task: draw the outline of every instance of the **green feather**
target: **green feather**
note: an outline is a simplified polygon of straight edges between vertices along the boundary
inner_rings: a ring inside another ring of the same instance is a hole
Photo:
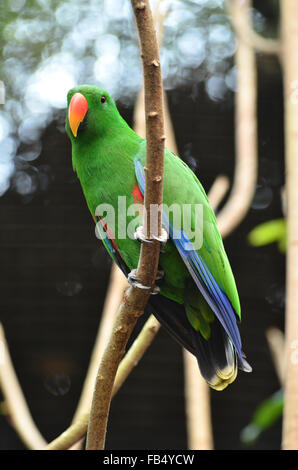
[[[87,128],[77,139],[73,136],[67,119],[66,130],[72,142],[72,156],[73,166],[80,180],[82,187],[90,212],[94,217],[97,206],[102,203],[110,203],[117,211],[118,196],[127,196],[127,207],[134,202],[132,189],[136,183],[134,168],[134,157],[138,156],[145,165],[146,147],[146,142],[131,129],[120,115],[114,102],[107,92],[96,87],[84,85],[73,89],[68,93],[68,104],[73,95],[78,92],[83,93],[87,99],[89,107]],[[215,216],[204,190],[198,179],[185,163],[170,151],[165,150],[164,171],[164,184],[163,201],[168,207],[174,203],[179,204],[182,209],[183,204],[203,204],[203,224],[204,230],[202,247],[198,250],[219,286],[223,289],[230,300],[236,314],[240,317],[240,304],[234,277],[218,229]],[[171,242],[168,242],[166,253],[160,255],[160,264],[166,273],[166,279],[161,289],[162,294],[182,304],[187,294],[187,285],[190,275],[179,255]],[[121,255],[131,270],[137,265],[140,249],[140,245],[130,238],[117,239],[118,224],[116,219],[116,239]],[[102,106],[99,99],[103,94],[106,98],[106,103]],[[194,230],[194,214],[192,214],[191,229]],[[130,217],[128,223],[134,218]],[[201,294],[197,293],[198,299]]]
[[[135,202],[133,189],[137,183],[134,166],[134,160],[137,155],[145,166],[146,141],[136,134],[121,117],[114,102],[105,90],[92,86],[84,85],[73,89],[68,94],[68,106],[74,93],[82,93],[88,101],[88,111],[85,118],[85,126],[83,130],[78,129],[77,138],[73,135],[67,118],[66,129],[72,143],[72,164],[81,184],[89,210],[94,218],[98,204],[110,204],[117,214],[118,196],[125,196],[127,207]],[[203,210],[203,230],[202,245],[198,251],[220,288],[225,292],[239,318],[241,314],[238,294],[234,278],[222,241],[217,225],[216,219],[205,192],[197,177],[181,159],[166,149],[164,161],[164,181],[163,202],[169,207],[173,204],[178,204],[183,215],[183,205],[191,204],[190,228],[183,217],[182,227],[190,238],[196,222],[194,207],[201,203]],[[215,318],[213,312],[196,287],[187,268],[171,240],[166,243],[165,253],[161,253],[159,263],[166,275],[161,283],[161,295],[185,306],[187,318],[194,329],[200,332],[207,341],[212,334],[212,324]],[[122,238],[118,237],[119,222],[116,217],[114,229],[115,241],[122,258],[130,270],[134,269],[137,265],[140,253],[140,244],[130,237]],[[231,364],[232,375],[223,379],[217,370],[221,383],[219,389],[223,388],[236,377],[237,371]],[[127,216],[127,224],[134,221],[134,216]],[[104,104],[100,101],[103,95],[106,99]]]

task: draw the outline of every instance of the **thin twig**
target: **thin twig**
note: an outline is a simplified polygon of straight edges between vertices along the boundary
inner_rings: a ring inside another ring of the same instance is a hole
[[[186,350],[184,350],[184,362],[185,392],[187,425],[188,445],[189,450],[213,450],[212,424],[211,420],[210,397],[210,391],[206,382],[200,374],[196,358]]]
[[[138,364],[138,363],[144,354],[151,344],[161,326],[157,319],[152,315],[150,315],[141,332],[137,337],[126,354],[123,360],[120,364],[117,373],[113,389],[112,396],[114,397],[127,378],[131,372]]]
[[[145,179],[146,183],[144,203],[145,211],[144,224],[147,238],[154,242],[142,244],[137,274],[142,284],[153,287],[158,266],[160,247],[158,242],[152,237],[161,235],[161,214],[158,215],[157,233],[151,233],[150,216],[150,208],[152,204],[157,204],[159,208],[162,203],[163,179],[164,133],[162,93],[162,85],[159,53],[153,20],[148,0],[141,1],[137,0],[132,0],[132,4],[140,37],[143,63],[145,91],[146,133],[147,141],[146,170]],[[112,390],[117,370],[128,340],[138,318],[143,312],[151,291],[130,287],[119,310],[113,331],[99,367],[95,385],[87,434],[87,450],[104,449],[108,416],[112,394]]]
[[[281,385],[283,385],[285,376],[285,342],[284,335],[282,331],[275,327],[271,327],[266,330],[266,335],[272,358],[275,368],[278,377]]]
[[[257,33],[253,28],[252,23],[245,21],[245,15],[240,16],[236,13],[239,8],[252,8],[247,6],[245,1],[239,0],[226,0],[226,8],[231,20],[231,22],[236,33],[238,38],[248,46],[253,49],[260,52],[270,55],[276,55],[279,57],[281,57],[282,48],[281,41],[276,39],[266,38]]]
[[[229,189],[229,185],[230,185],[228,177],[221,175],[217,176],[217,177],[209,190],[208,195],[208,199],[214,211],[216,211],[218,207],[226,195]]]
[[[17,433],[28,449],[35,450],[42,449],[46,444],[46,442],[38,430],[32,418],[20,385],[17,378],[10,356],[2,324],[0,322],[0,388],[3,394],[8,415]]]
[[[99,362],[106,347],[111,333],[117,312],[125,290],[128,286],[126,279],[116,264],[113,264],[110,277],[109,285],[103,310],[100,325],[94,346],[87,374],[85,380],[81,396],[72,422],[77,421],[79,417],[89,411],[93,393],[95,380]]]
[[[298,325],[298,317],[297,313],[298,303],[298,245],[297,241],[298,225],[298,189],[297,185],[298,177],[298,109],[297,99],[298,57],[297,51],[298,37],[298,5],[297,0],[282,0],[281,4],[282,20],[282,33],[284,60],[283,59],[284,82],[285,133],[286,169],[287,220],[287,257],[286,290],[287,296],[285,330],[285,357],[286,365],[285,388],[285,401],[282,444],[284,450],[298,450],[298,444]]]
[[[236,96],[235,112],[236,134],[236,160],[233,185],[231,193],[225,205],[218,215],[218,223],[221,234],[224,238],[229,234],[239,225],[246,215],[250,207],[255,192],[257,177],[257,108],[257,92],[256,61],[254,52],[250,46],[243,42],[242,38],[239,40],[235,58],[237,69],[238,90]],[[244,22],[248,25],[251,25],[250,9],[251,4],[251,0],[244,0],[241,2],[235,2],[235,7],[233,13],[236,21]]]
[[[112,393],[112,397],[114,397],[130,373],[138,363],[150,345],[160,327],[159,323],[154,316],[150,316],[143,327],[140,333],[121,362],[117,371]],[[77,421],[47,446],[46,450],[61,450],[70,448],[72,446],[78,441],[85,436],[89,419],[89,412],[79,415]]]

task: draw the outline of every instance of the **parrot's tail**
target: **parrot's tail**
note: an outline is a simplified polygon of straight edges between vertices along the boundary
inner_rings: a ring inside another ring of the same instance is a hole
[[[198,332],[193,329],[193,336],[196,347],[196,356],[201,373],[210,387],[219,391],[224,389],[235,380],[238,372],[237,357],[234,347],[226,333],[216,318],[212,324],[212,331],[209,339],[207,340]]]
[[[200,371],[202,375],[210,387],[216,390],[223,390],[236,379],[238,367],[247,372],[251,372],[251,368],[242,355],[243,365],[239,367],[235,350],[233,345],[217,318],[212,322],[212,331],[209,339],[205,340],[201,333],[194,330],[187,318],[184,305],[175,302],[161,295],[151,296],[147,306],[147,310],[154,315],[162,325],[171,335],[177,341],[197,358]]]

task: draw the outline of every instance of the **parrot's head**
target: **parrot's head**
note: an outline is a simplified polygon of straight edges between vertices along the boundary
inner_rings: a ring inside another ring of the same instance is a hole
[[[87,85],[82,85],[69,90],[67,97],[67,102],[66,131],[72,142],[81,142],[90,141],[94,138],[101,136],[108,132],[113,128],[113,124],[120,116],[113,100],[106,91],[95,86]]]

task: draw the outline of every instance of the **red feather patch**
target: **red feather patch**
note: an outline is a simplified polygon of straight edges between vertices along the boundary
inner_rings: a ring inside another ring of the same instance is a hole
[[[113,233],[112,233],[108,227],[99,216],[97,216],[98,222],[99,220],[101,224],[107,234],[107,236],[111,243],[113,248],[119,252],[119,250],[117,245],[115,241],[115,237]],[[97,223],[96,217],[92,216],[95,223]]]
[[[135,205],[137,203],[142,203],[143,205],[144,199],[144,198],[137,183],[136,183],[133,188],[132,194],[133,194],[134,201]]]

